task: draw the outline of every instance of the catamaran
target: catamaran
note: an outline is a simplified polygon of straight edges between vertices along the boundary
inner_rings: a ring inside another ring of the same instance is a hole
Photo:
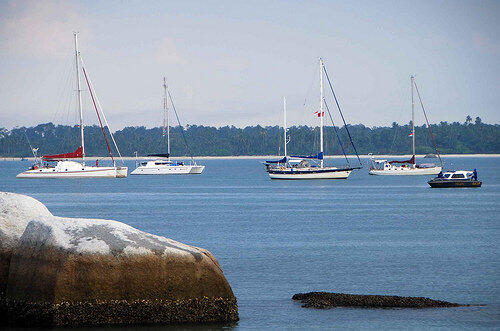
[[[192,156],[190,164],[186,164],[181,161],[174,161],[170,160],[170,124],[168,103],[169,99],[180,127],[180,123],[170,92],[166,83],[166,78],[163,78],[163,84],[164,93],[163,98],[163,104],[164,110],[163,114],[164,118],[163,123],[163,136],[167,138],[167,154],[151,154],[147,157],[154,157],[157,159],[140,162],[136,162],[136,169],[131,172],[131,175],[159,175],[182,174],[201,174],[206,166],[202,165],[198,165]],[[187,143],[183,133],[184,142],[187,148]]]
[[[362,167],[355,167],[347,166],[343,167],[325,166],[324,159],[324,140],[323,136],[324,116],[325,115],[324,106],[326,106],[330,119],[332,119],[324,95],[324,76],[325,74],[341,115],[340,107],[333,91],[333,87],[330,80],[322,59],[319,59],[320,87],[320,106],[319,111],[315,112],[320,119],[320,150],[317,155],[299,156],[289,156],[287,153],[287,145],[290,140],[287,134],[286,113],[286,98],[283,103],[284,123],[284,155],[282,159],[278,160],[265,162],[267,172],[271,179],[287,179],[291,180],[310,179],[347,179],[352,171]],[[352,139],[346,125],[346,129],[352,142]],[[310,161],[316,162],[312,165]]]
[[[407,160],[395,160],[391,161],[385,160],[375,160],[371,156],[369,174],[372,175],[434,175],[439,174],[442,170],[443,164],[430,126],[428,120],[418,88],[415,82],[414,76],[411,76],[411,100],[412,108],[411,106],[412,118],[412,130],[409,136],[412,136],[412,157]],[[440,165],[435,165],[434,163],[420,164],[416,164],[415,157],[415,143],[414,94],[414,87],[417,93],[429,131],[433,141],[436,153],[440,161]]]
[[[74,37],[75,53],[76,71],[77,101],[80,118],[80,134],[81,144],[74,152],[68,153],[49,155],[44,155],[41,162],[34,151],[35,162],[30,169],[21,173],[16,176],[18,178],[78,178],[101,177],[122,178],[127,176],[127,167],[123,166],[117,166],[110,147],[101,119],[102,115],[118,154],[121,156],[111,131],[96,95],[84,65],[82,57],[78,49],[78,33],[74,32]],[[80,75],[80,66],[81,68],[95,109],[113,164],[113,166],[98,166],[97,160],[95,166],[86,165],[85,158],[84,125],[83,117]],[[73,161],[73,159],[81,159],[81,161]],[[51,162],[57,162],[54,166]]]

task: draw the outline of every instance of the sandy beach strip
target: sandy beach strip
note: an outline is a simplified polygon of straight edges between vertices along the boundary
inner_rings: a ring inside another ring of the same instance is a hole
[[[283,156],[271,155],[240,155],[238,156],[194,156],[194,159],[201,160],[211,160],[240,159],[257,159],[255,160],[275,159]],[[488,157],[500,157],[500,154],[444,154],[440,157],[447,158],[474,157],[479,157],[483,158]],[[373,155],[373,157],[378,159],[403,158],[409,158],[413,155],[405,154],[407,155]],[[19,161],[23,160],[34,161],[33,157],[26,158],[14,157],[0,157],[0,161]],[[86,157],[86,160],[93,161],[98,159],[103,161],[112,159],[109,157],[97,157],[93,156],[91,157]],[[327,159],[345,158],[341,155],[329,155],[324,157]],[[190,159],[190,156],[170,157],[174,160],[181,160]],[[129,162],[137,159],[135,157],[127,156],[122,159]],[[138,160],[145,160],[156,159],[155,157],[139,157]],[[360,155],[360,158],[370,158],[370,155]],[[416,155],[417,158],[424,158],[425,155]],[[355,158],[357,157],[349,154],[348,158]],[[117,161],[119,158],[115,158]]]

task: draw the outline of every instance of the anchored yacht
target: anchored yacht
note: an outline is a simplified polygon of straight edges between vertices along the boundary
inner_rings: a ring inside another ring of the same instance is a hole
[[[178,122],[182,129],[170,92],[166,83],[166,78],[163,78],[163,85],[164,90],[163,103],[164,110],[163,114],[164,118],[163,123],[163,136],[167,141],[167,154],[152,154],[147,156],[157,158],[153,160],[148,160],[141,162],[136,161],[136,169],[131,172],[131,175],[163,175],[186,174],[201,174],[206,166],[202,165],[198,165],[192,156],[190,162],[188,165],[181,161],[170,161],[170,124],[168,102],[169,100]],[[183,135],[182,134],[186,147],[188,146],[183,130],[182,131]]]
[[[78,107],[80,118],[80,134],[81,144],[74,152],[61,154],[49,155],[44,155],[41,163],[32,147],[35,158],[35,162],[30,169],[21,173],[16,176],[18,178],[86,178],[99,177],[120,178],[127,177],[127,167],[116,165],[101,118],[101,114],[105,122],[117,152],[121,156],[105,116],[84,65],[82,57],[78,49],[78,34],[74,33],[75,56],[76,68],[77,98]],[[84,76],[102,130],[113,165],[114,166],[99,166],[97,160],[95,166],[90,166],[86,164],[85,155],[84,128],[80,76],[80,67]],[[80,163],[72,159],[81,159]]]
[[[422,100],[413,76],[411,76],[411,101],[412,107],[411,111],[412,115],[412,130],[409,136],[412,137],[412,157],[407,160],[395,160],[391,161],[385,160],[375,160],[371,156],[369,174],[372,175],[436,175],[442,171],[443,165],[431,128],[429,124]],[[420,164],[416,164],[415,157],[415,129],[414,122],[415,124],[414,99],[414,88],[416,90],[429,131],[433,141],[437,157],[439,158],[440,166],[432,163]]]
[[[324,117],[325,113],[324,106],[326,106],[326,111],[330,114],[324,95],[324,75],[327,78],[331,91],[334,96],[333,87],[330,80],[322,59],[320,57],[319,62],[320,84],[320,104],[319,111],[315,112],[320,119],[320,150],[317,155],[299,156],[288,156],[287,151],[287,145],[290,140],[287,134],[286,113],[286,99],[283,100],[284,126],[284,157],[277,161],[265,161],[266,171],[271,179],[295,180],[316,179],[347,179],[352,171],[362,167],[353,167],[349,165],[343,167],[325,166],[324,161],[324,139],[323,135]],[[346,124],[346,128],[354,150],[356,150],[353,143]],[[344,120],[340,107],[337,101],[338,109]],[[347,163],[349,161],[344,153]],[[339,136],[337,135],[340,144],[341,144]]]
[[[188,164],[187,165],[180,161],[172,161],[167,158],[165,159],[158,159],[146,161],[141,162],[139,166],[135,170],[131,172],[131,175],[158,175],[181,174],[201,174],[204,169],[204,165]]]

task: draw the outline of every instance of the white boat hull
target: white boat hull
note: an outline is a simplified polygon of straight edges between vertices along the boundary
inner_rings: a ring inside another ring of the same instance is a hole
[[[171,166],[162,166],[152,167],[140,166],[131,172],[131,175],[171,175],[194,174],[201,174],[206,166],[200,165],[173,165]]]
[[[21,173],[16,176],[18,178],[123,178],[127,177],[127,167],[95,167],[83,166],[82,170],[78,170],[49,168],[41,168],[29,170]]]
[[[390,175],[435,175],[439,174],[442,170],[442,166],[435,166],[437,167],[421,168],[412,168],[412,167],[393,169],[385,169],[381,170],[373,169],[369,170],[369,175],[381,175],[385,176]]]
[[[294,180],[322,179],[347,179],[352,171],[352,169],[325,168],[324,168],[320,170],[316,169],[306,169],[296,170],[288,171],[290,170],[276,171],[268,171],[269,176],[271,179]]]

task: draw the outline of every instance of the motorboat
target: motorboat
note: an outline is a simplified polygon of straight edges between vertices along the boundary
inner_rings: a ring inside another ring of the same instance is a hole
[[[448,171],[443,173],[439,173],[437,177],[427,182],[433,188],[452,188],[459,187],[457,188],[474,187],[482,187],[482,182],[477,179],[477,171],[468,171],[460,170],[458,171]]]

